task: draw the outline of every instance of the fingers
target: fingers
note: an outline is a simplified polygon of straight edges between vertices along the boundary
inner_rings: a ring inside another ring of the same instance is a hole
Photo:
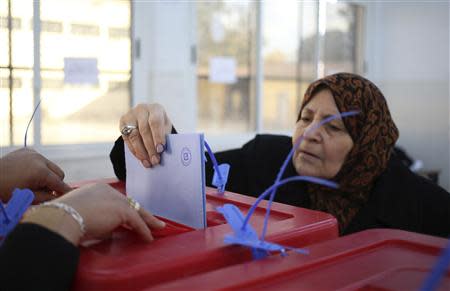
[[[164,221],[160,220],[151,214],[147,211],[144,209],[142,207],[139,211],[139,213],[142,218],[147,225],[148,226],[153,229],[161,229],[165,227],[166,225]]]
[[[148,118],[148,122],[152,131],[153,143],[157,153],[160,154],[165,150],[165,146],[166,142],[165,137],[166,133],[165,124],[166,118],[164,109],[159,104],[151,105],[153,109],[152,110],[152,114],[150,114]]]
[[[122,135],[124,141],[134,156],[142,162],[143,166],[147,168],[151,167],[150,159],[141,137],[140,130],[136,129],[131,131],[131,132],[128,136]],[[138,116],[135,111],[140,108],[139,105],[134,109],[133,109],[121,117],[120,122],[120,129],[127,125],[131,125],[138,126]],[[146,115],[144,119],[148,119]]]
[[[65,175],[65,174],[62,169],[51,161],[50,160],[46,160],[46,164],[49,169],[53,172],[62,180],[64,179]]]
[[[136,157],[137,157],[136,151],[135,150],[132,144],[127,136],[122,136],[123,139],[128,148],[132,154]]]
[[[125,223],[128,225],[136,232],[145,240],[149,242],[153,240],[153,235],[152,237],[151,232],[144,221],[138,213],[138,212],[127,205],[126,215],[126,219]]]
[[[44,180],[44,184],[43,186],[59,193],[64,193],[68,192],[72,190],[70,186],[63,182],[59,176],[52,171],[48,171],[48,172]]]
[[[137,130],[133,130],[128,137],[125,138],[125,140],[129,146],[130,150],[132,149],[133,150],[136,157],[138,159],[142,162],[143,166],[147,168],[151,167],[150,159],[146,149],[143,142],[139,131]]]
[[[53,195],[52,196],[51,192],[43,190],[37,190],[39,191],[34,191],[35,197],[33,201],[33,204],[38,204],[55,199],[57,197]]]
[[[148,121],[149,118],[148,113],[138,117],[138,126],[141,137],[145,146],[146,151],[151,162],[152,166],[159,164],[160,158],[156,151],[156,150],[153,139],[153,128],[151,128]]]
[[[127,125],[133,125],[137,126],[137,130],[133,130],[128,136],[123,135],[124,140],[130,150],[142,163],[146,168],[160,164],[160,155],[165,149],[165,136],[171,129],[171,124],[166,115],[163,107],[158,104],[139,104],[120,119],[120,129]]]

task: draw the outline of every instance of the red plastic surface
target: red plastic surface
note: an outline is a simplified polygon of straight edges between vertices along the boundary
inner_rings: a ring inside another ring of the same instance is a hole
[[[126,229],[120,229],[114,232],[111,239],[92,246],[81,249],[80,261],[77,274],[74,281],[73,290],[139,290],[161,283],[210,271],[245,262],[251,260],[251,253],[245,247],[225,245],[223,241],[225,235],[233,232],[222,216],[215,208],[226,203],[233,203],[245,214],[254,202],[255,198],[228,192],[222,195],[216,193],[216,189],[207,188],[206,194],[207,228],[200,230],[190,230],[169,221],[168,228],[173,229],[167,233],[154,232],[155,240],[149,244],[144,243],[141,239]],[[324,213],[277,203],[273,203],[266,239],[272,242],[295,247],[301,247],[338,237],[338,226],[335,218],[328,214]],[[261,233],[265,213],[266,201],[263,201],[256,210],[250,222],[257,232]],[[124,184],[115,180],[109,179],[95,182],[105,182],[124,193]],[[83,182],[71,186],[77,187],[87,183]]]
[[[306,256],[290,252],[287,257],[273,256],[264,260],[248,262],[236,265],[151,287],[144,290],[161,289],[166,288],[188,290],[239,290],[243,289],[260,290],[381,290],[419,290],[426,277],[435,263],[442,249],[446,247],[448,240],[441,238],[397,230],[378,229],[361,232],[309,246],[310,255]],[[450,268],[439,285],[438,290],[450,290]]]

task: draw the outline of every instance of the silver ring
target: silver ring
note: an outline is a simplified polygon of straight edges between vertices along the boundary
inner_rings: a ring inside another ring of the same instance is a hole
[[[127,199],[129,206],[134,209],[135,209],[138,213],[141,207],[139,203],[140,202],[138,202],[134,199],[133,198],[128,196]]]
[[[133,125],[125,125],[121,130],[121,134],[125,136],[126,136],[130,135],[133,130],[136,129],[137,129],[137,127]]]

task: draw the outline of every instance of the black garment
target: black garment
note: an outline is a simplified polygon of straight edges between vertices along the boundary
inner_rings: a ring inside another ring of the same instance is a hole
[[[10,291],[11,290],[69,290],[71,286],[77,268],[79,256],[79,249],[66,240],[61,236],[39,225],[30,223],[24,223],[18,225],[7,237],[0,249],[0,290]]]
[[[446,237],[450,236],[450,194],[426,179],[415,174],[402,164],[397,157],[393,154],[386,169],[376,181],[368,202],[353,219],[343,233],[347,234],[371,228],[394,228]],[[228,191],[254,196],[258,196],[267,188],[272,185],[283,162],[292,147],[291,138],[286,136],[270,135],[257,135],[254,139],[245,144],[243,148],[221,152],[215,154],[219,163],[226,162],[230,164],[231,168],[227,187]],[[305,190],[306,184],[301,182],[294,182],[281,187],[277,192],[276,201],[296,206],[309,208],[309,200]],[[112,150],[110,156],[117,177],[122,180],[126,179],[123,145],[123,140],[119,137]],[[211,161],[206,164],[206,183],[210,184],[213,172]],[[297,174],[290,160],[284,177],[290,177]]]

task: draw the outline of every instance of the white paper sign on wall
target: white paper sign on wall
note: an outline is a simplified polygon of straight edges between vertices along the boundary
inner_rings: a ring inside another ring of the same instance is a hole
[[[231,57],[224,57],[216,57],[210,58],[209,63],[209,82],[216,83],[228,84],[232,84],[236,83],[237,79],[236,72],[236,59]]]
[[[99,71],[98,70],[98,62],[96,58],[64,58],[64,82],[68,84],[82,84],[97,85],[99,81],[98,78]]]

